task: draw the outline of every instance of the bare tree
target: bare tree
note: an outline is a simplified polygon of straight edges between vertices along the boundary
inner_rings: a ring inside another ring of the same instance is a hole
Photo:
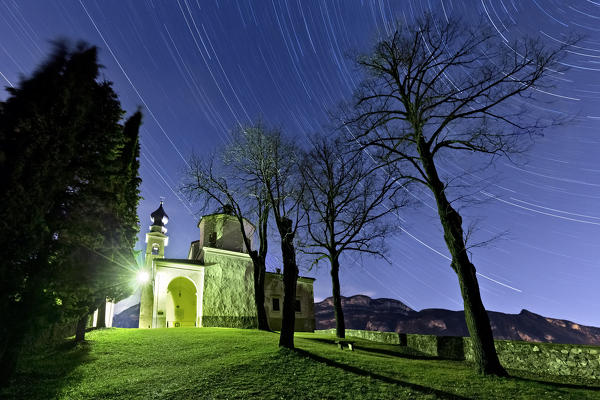
[[[483,374],[507,375],[498,359],[488,316],[481,299],[475,268],[467,253],[461,216],[448,197],[449,185],[456,176],[445,176],[438,167],[439,160],[464,151],[464,157],[476,153],[498,156],[524,149],[531,135],[555,121],[537,119],[526,104],[534,100],[533,91],[544,87],[558,68],[558,61],[565,47],[548,50],[540,41],[528,40],[512,43],[500,42],[493,33],[480,26],[472,27],[457,21],[426,15],[409,26],[401,26],[390,36],[379,41],[371,54],[358,58],[358,64],[368,75],[356,93],[354,108],[343,117],[352,137],[379,159],[380,165],[395,167],[398,177],[424,185],[434,196],[447,247],[451,255],[451,266],[458,278],[464,303],[465,317],[472,341],[478,369]],[[507,100],[519,99],[518,104]]]
[[[298,151],[296,146],[290,141],[283,137],[281,131],[267,128],[261,122],[239,128],[232,144],[228,148],[226,154],[227,163],[235,167],[246,178],[246,185],[261,187],[265,192],[271,208],[280,237],[283,265],[284,297],[282,315],[282,323],[279,346],[294,349],[295,302],[298,273],[298,267],[296,261],[296,252],[294,242],[298,225],[301,219],[301,209],[299,205],[303,189],[302,180],[298,178]]]
[[[190,198],[204,202],[203,210],[215,204],[237,218],[244,243],[253,265],[255,304],[257,312],[258,330],[270,330],[264,304],[264,291],[268,245],[267,232],[270,207],[269,200],[263,187],[254,183],[247,185],[245,177],[238,174],[237,168],[222,168],[215,170],[215,157],[203,160],[193,156],[190,161],[185,180],[182,186],[182,191]],[[259,242],[258,251],[252,248],[251,239],[246,231],[245,218],[251,214],[255,216],[257,223],[257,234]]]
[[[382,170],[374,171],[369,165],[362,152],[354,153],[340,138],[330,139],[321,137],[313,139],[311,147],[305,156],[300,170],[306,185],[303,207],[306,211],[308,242],[302,251],[316,257],[316,262],[324,258],[330,261],[334,311],[336,322],[336,335],[340,338],[345,338],[345,324],[341,301],[339,273],[341,255],[352,251],[384,257],[385,248],[384,239],[394,232],[397,225],[386,218],[397,211],[401,204],[396,201],[396,193],[401,187],[396,180]]]

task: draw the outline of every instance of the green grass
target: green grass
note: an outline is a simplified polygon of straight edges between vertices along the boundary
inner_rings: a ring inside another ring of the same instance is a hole
[[[249,330],[218,328],[181,328],[148,330],[106,329],[87,333],[88,344],[76,346],[68,342],[61,348],[25,357],[21,360],[15,384],[0,394],[0,398],[53,399],[114,399],[121,398],[162,399],[209,398],[312,399],[421,399],[447,398],[492,399],[600,399],[600,387],[586,387],[579,382],[562,379],[562,383],[544,382],[535,377],[489,378],[477,375],[471,366],[463,362],[421,358],[403,352],[401,347],[357,340],[357,351],[340,351],[333,343],[333,336],[304,333],[296,335],[297,352],[278,350],[278,334]]]

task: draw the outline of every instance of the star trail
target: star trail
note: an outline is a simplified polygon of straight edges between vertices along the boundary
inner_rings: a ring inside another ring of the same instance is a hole
[[[560,45],[570,34],[584,37],[560,62],[565,70],[552,72],[552,86],[536,93],[539,118],[563,118],[566,123],[546,130],[527,153],[515,160],[497,159],[491,172],[464,171],[460,160],[445,160],[439,167],[461,175],[461,184],[474,188],[472,200],[464,210],[465,226],[476,221],[475,242],[499,237],[486,246],[471,248],[472,259],[478,271],[484,304],[488,310],[517,313],[523,308],[545,316],[567,319],[583,324],[600,326],[600,138],[600,3],[589,0],[353,1],[217,1],[207,0],[143,1],[0,1],[0,82],[7,87],[16,85],[22,75],[28,75],[50,51],[52,39],[84,40],[99,47],[103,78],[112,81],[124,108],[130,113],[140,106],[145,116],[141,134],[142,197],[138,213],[142,225],[137,248],[143,248],[143,236],[161,196],[170,217],[168,258],[185,258],[191,241],[197,238],[198,205],[189,203],[177,189],[190,154],[207,155],[227,142],[233,126],[261,118],[303,141],[316,132],[327,132],[332,124],[329,115],[341,102],[349,100],[361,77],[350,56],[368,51],[377,38],[392,33],[396,23],[409,23],[426,11],[488,25],[506,47],[522,37],[539,38],[549,45]],[[403,231],[389,239],[389,262],[367,257],[344,260],[341,273],[342,295],[362,294],[399,299],[414,309],[433,308],[462,309],[462,302],[431,194],[414,187],[409,194],[417,206],[403,210],[398,219]],[[326,264],[309,270],[306,262],[300,275],[316,276],[315,299],[331,296],[330,278]],[[273,246],[267,269],[274,270],[280,261],[277,249]],[[514,106],[529,99],[515,99]]]

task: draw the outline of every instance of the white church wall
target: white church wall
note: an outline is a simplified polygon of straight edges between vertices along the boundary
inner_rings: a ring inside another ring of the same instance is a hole
[[[111,302],[106,302],[105,321],[105,327],[108,327],[106,328],[112,327],[114,314],[115,303]],[[97,327],[98,317],[98,309],[96,309],[93,314],[91,326],[93,327]]]
[[[254,292],[253,269],[250,257],[246,254],[219,249],[209,248],[204,248],[205,276],[203,308],[203,326],[212,326],[253,328],[257,326],[256,315],[256,310],[254,302]]]
[[[156,260],[156,276],[154,286],[153,326],[158,328],[167,327],[167,314],[172,311],[167,307],[172,305],[169,301],[169,292],[168,294],[169,285],[174,279],[182,277],[190,280],[194,286],[196,291],[196,309],[195,326],[202,326],[202,306],[204,279],[204,267],[200,266],[163,262]]]
[[[140,299],[139,328],[160,328],[169,325],[211,326],[249,328],[257,328],[252,258],[247,254],[237,217],[226,213],[217,213],[204,216],[199,222],[199,240],[192,243],[187,260],[164,259],[164,248],[169,242],[164,225],[168,220],[161,205],[152,215],[153,224],[146,236],[147,245],[144,269],[152,278],[137,295]],[[312,278],[300,278],[297,287],[297,298],[302,307],[296,315],[296,330],[314,331],[314,313],[313,282]],[[282,322],[268,307],[273,297],[278,296],[283,306],[283,285],[279,274],[267,274],[266,285],[266,304],[272,329],[278,329],[276,321]],[[253,244],[255,234],[255,227],[246,219],[243,227]],[[194,319],[189,317],[195,301]],[[110,308],[111,320],[114,309]]]

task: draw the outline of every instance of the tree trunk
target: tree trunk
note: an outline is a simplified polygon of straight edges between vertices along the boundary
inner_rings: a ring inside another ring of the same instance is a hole
[[[281,244],[283,263],[283,272],[284,294],[283,307],[282,324],[280,336],[279,346],[294,349],[295,316],[296,287],[298,275],[298,269],[296,264],[294,243],[293,245],[294,234],[292,231],[292,221],[286,218],[282,218],[280,231],[281,237]]]
[[[17,329],[6,330],[6,336],[2,339],[2,343],[0,343],[0,387],[7,387],[16,369],[18,359],[22,345],[24,332],[17,332]]]
[[[106,299],[103,299],[98,308],[98,311],[96,324],[96,328],[105,328],[106,326]]]
[[[445,194],[445,188],[439,177],[431,155],[421,141],[419,148],[422,164],[428,178],[428,182],[436,200],[440,221],[443,227],[446,245],[452,256],[451,266],[457,274],[464,304],[464,310],[466,323],[471,339],[475,360],[479,373],[487,375],[507,376],[507,373],[500,363],[497,354],[494,343],[492,330],[487,312],[482,302],[474,265],[469,260],[465,245],[462,227],[462,219],[459,213],[452,207]]]
[[[10,301],[5,298],[0,309],[2,310],[0,332],[0,387],[7,387],[16,371],[18,361],[24,348],[24,342],[26,339],[31,340],[35,331],[31,328],[40,320],[36,320],[38,308],[35,307],[38,298],[40,282],[34,279],[29,282],[30,286],[26,290],[22,292],[22,299],[18,302]]]
[[[345,338],[345,325],[344,316],[342,308],[341,299],[339,276],[339,261],[337,257],[333,256],[331,259],[331,273],[333,293],[333,300],[334,312],[336,323],[336,336],[339,338]]]
[[[76,326],[75,341],[78,343],[84,342],[85,338],[86,328],[88,320],[88,314],[84,314],[78,321]]]
[[[473,348],[476,363],[479,372],[486,375],[490,375],[507,376],[507,373],[500,363],[495,349],[492,330],[490,324],[489,317],[481,299],[475,268],[469,261],[467,257],[465,260],[453,261],[453,265],[457,273],[464,303],[465,320],[469,331]]]
[[[255,304],[257,312],[258,328],[260,330],[270,331],[269,325],[264,303],[265,298],[264,293],[264,289],[266,269],[264,256],[263,258],[253,253],[252,258],[254,269],[254,278],[255,300]]]

